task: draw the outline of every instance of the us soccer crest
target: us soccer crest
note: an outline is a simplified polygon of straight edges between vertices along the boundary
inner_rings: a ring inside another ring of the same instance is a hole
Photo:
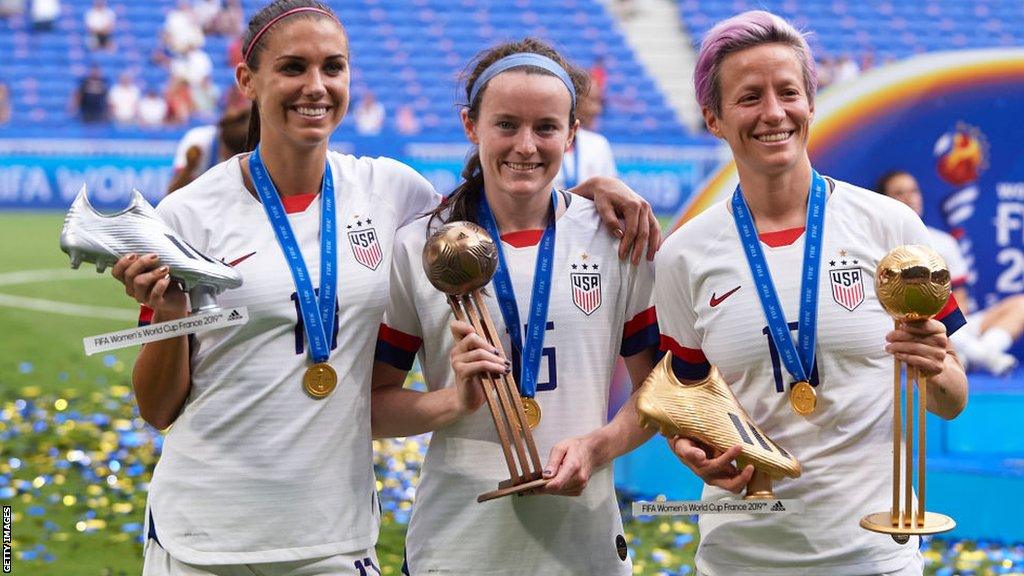
[[[858,267],[843,267],[830,269],[829,273],[833,299],[841,306],[850,311],[856,309],[864,300],[863,271]],[[841,263],[846,265],[848,260],[843,259]],[[854,259],[853,264],[858,263]]]
[[[347,235],[355,260],[371,270],[375,270],[383,260],[382,250],[379,243],[377,233],[373,227],[368,227],[373,221],[368,218],[364,220],[358,220],[356,224],[347,226],[348,230]]]
[[[596,263],[590,264],[586,263],[588,257],[585,253],[582,257],[584,264],[571,264],[570,277],[573,303],[585,314],[589,316],[600,307],[602,299],[601,288],[601,277]]]

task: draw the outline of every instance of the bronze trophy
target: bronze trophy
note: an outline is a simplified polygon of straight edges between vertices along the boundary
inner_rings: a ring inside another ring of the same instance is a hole
[[[484,302],[481,289],[488,284],[497,266],[497,246],[484,228],[470,222],[457,221],[445,224],[428,238],[423,251],[422,259],[426,276],[437,289],[445,293],[456,319],[470,323],[476,331],[504,355],[504,349]],[[499,483],[498,489],[479,495],[476,501],[481,502],[513,494],[519,494],[540,488],[548,482],[542,476],[542,464],[531,431],[537,422],[529,418],[515,381],[510,374],[488,374],[480,379],[509,471],[510,478]]]
[[[898,543],[906,543],[911,535],[928,535],[952,530],[955,526],[953,519],[944,515],[925,511],[927,381],[913,366],[906,366],[906,386],[902,385],[902,363],[894,357],[893,388],[893,472],[892,505],[890,510],[866,515],[860,522],[861,527],[872,531],[889,534]],[[876,293],[883,308],[894,318],[894,322],[924,320],[933,317],[945,306],[951,291],[949,271],[943,259],[930,248],[918,245],[906,245],[894,249],[879,262],[875,279]],[[918,422],[918,507],[913,509],[913,483],[914,415],[916,411]],[[900,470],[901,439],[905,440],[905,467]],[[901,405],[905,401],[905,422],[901,423]],[[915,406],[912,382],[917,387],[917,401]],[[901,484],[903,485],[904,501],[901,506],[900,498]]]
[[[753,422],[739,403],[716,367],[712,366],[708,375],[700,380],[678,380],[672,369],[672,354],[668,352],[645,380],[636,402],[641,425],[659,430],[665,437],[680,436],[690,438],[723,452],[735,445],[742,445],[742,452],[737,458],[737,467],[742,470],[748,463],[754,465],[755,472],[748,484],[744,499],[773,499],[772,479],[786,476],[795,478],[801,475],[801,466],[795,458],[775,443]]]

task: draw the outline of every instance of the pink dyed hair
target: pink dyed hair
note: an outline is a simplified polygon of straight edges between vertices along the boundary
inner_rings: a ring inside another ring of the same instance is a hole
[[[706,35],[701,45],[694,73],[694,82],[698,104],[703,108],[708,108],[718,117],[721,113],[721,99],[720,70],[721,64],[728,55],[755,46],[777,43],[792,47],[802,68],[805,87],[809,102],[813,103],[817,87],[817,74],[814,60],[804,35],[782,18],[766,11],[755,10],[745,12],[717,23]]]

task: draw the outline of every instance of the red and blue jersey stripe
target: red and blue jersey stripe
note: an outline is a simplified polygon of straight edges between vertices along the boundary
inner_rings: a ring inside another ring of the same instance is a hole
[[[407,371],[411,369],[417,352],[422,344],[422,339],[416,336],[405,333],[390,327],[382,323],[379,329],[375,353],[375,359],[401,370]]]
[[[681,345],[670,336],[661,333],[660,342],[660,350],[672,353],[672,365],[675,376],[681,380],[699,380],[704,378],[709,374],[711,366],[702,350],[698,348],[688,348]]]
[[[620,356],[627,357],[634,355],[648,348],[657,346],[659,342],[659,330],[655,308],[653,306],[638,313],[624,325],[622,342],[620,348]]]
[[[934,318],[945,324],[947,335],[951,335],[966,324],[966,319],[955,297],[951,294],[945,305]]]

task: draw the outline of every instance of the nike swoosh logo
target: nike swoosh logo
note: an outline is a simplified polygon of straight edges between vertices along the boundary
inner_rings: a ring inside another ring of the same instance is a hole
[[[720,304],[726,299],[739,290],[743,286],[737,286],[737,287],[723,294],[721,297],[717,297],[714,291],[709,302],[711,307],[716,307]]]
[[[234,267],[255,254],[257,253],[254,251],[250,253],[240,257],[228,263],[229,266]]]

